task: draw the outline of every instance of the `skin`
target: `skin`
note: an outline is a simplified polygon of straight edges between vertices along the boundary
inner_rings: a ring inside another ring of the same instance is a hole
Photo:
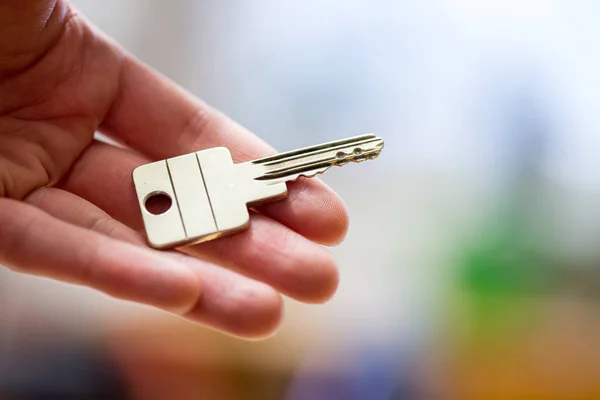
[[[260,208],[252,217],[249,231],[178,251],[158,251],[147,247],[131,177],[132,170],[143,163],[216,146],[229,146],[236,163],[275,153],[273,149],[252,133],[137,60],[95,28],[64,0],[1,0],[0,5],[0,263],[16,271],[87,286],[114,297],[157,307],[217,330],[244,338],[260,338],[274,334],[282,317],[282,294],[307,303],[325,303],[338,287],[338,273],[334,260],[324,245],[334,245],[342,241],[348,228],[348,216],[342,200],[319,179],[302,179],[289,185],[289,199]],[[97,130],[123,144],[122,148],[101,143],[93,138]]]

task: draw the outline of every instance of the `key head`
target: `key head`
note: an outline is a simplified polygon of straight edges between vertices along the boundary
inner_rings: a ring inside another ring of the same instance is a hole
[[[217,147],[155,162],[137,167],[133,172],[133,180],[149,244],[155,248],[171,248],[203,242],[242,231],[248,228],[250,221],[248,208],[285,198],[287,194],[286,184],[265,184],[254,179],[261,168],[249,163],[234,164],[229,150],[224,147]]]
[[[148,242],[152,247],[164,249],[199,243],[237,232],[246,228],[249,222],[248,211],[245,204],[235,197],[231,183],[233,163],[228,149],[219,147],[167,159],[140,166],[133,171],[133,179],[144,224]],[[161,204],[154,207],[159,199]]]

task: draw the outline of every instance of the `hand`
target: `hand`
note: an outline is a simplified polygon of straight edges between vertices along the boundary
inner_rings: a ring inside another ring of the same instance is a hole
[[[236,336],[251,338],[272,334],[280,322],[282,304],[280,293],[311,304],[328,300],[338,287],[338,273],[332,256],[322,245],[338,244],[346,233],[348,221],[343,202],[318,179],[302,180],[289,185],[289,199],[262,208],[252,215],[251,228],[243,233],[177,251],[157,251],[146,246],[131,174],[134,167],[155,160],[216,146],[228,146],[236,163],[274,153],[273,149],[240,126],[133,58],[92,26],[63,0],[4,0],[0,2],[0,263],[20,272],[39,275],[94,288],[114,297],[151,305]],[[98,142],[93,137],[97,130],[123,144],[123,148]]]

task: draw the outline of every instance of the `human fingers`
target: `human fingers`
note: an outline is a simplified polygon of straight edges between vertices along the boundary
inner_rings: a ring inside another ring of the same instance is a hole
[[[159,265],[162,274],[176,273],[176,268],[186,268],[186,280],[202,282],[201,296],[191,296],[176,312],[189,319],[214,329],[233,335],[245,338],[258,338],[271,335],[279,325],[282,313],[282,302],[278,293],[271,287],[210,263],[176,252],[162,252],[157,256],[167,261]],[[141,235],[125,225],[113,219],[106,213],[86,200],[66,191],[54,188],[43,188],[33,193],[25,201],[43,210],[53,217],[77,227],[81,230],[103,236],[115,242],[127,242],[137,247],[140,254],[157,255],[157,251],[149,249]],[[134,300],[131,296],[134,287],[125,282],[120,282],[127,297]],[[174,287],[168,293],[174,296],[181,296],[181,291]],[[137,258],[137,269],[143,268],[144,258]],[[136,279],[140,281],[148,279],[145,275],[139,274]],[[124,274],[133,274],[129,266],[125,266]],[[79,245],[75,240],[70,246]]]
[[[228,237],[185,248],[187,253],[212,260],[220,264],[230,266],[244,274],[268,284],[284,294],[304,302],[322,302],[328,300],[336,291],[339,278],[335,261],[329,252],[321,246],[312,242],[272,219],[253,213],[250,230]],[[138,165],[146,162],[145,158],[128,150],[100,143],[94,143],[79,160],[61,187],[80,196],[97,205],[114,217],[137,230],[142,230],[141,215],[131,180],[131,171]]]

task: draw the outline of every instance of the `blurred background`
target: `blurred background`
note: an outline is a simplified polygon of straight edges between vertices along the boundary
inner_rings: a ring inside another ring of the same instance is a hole
[[[281,151],[370,132],[382,136],[387,144],[378,161],[331,170],[321,177],[346,200],[352,221],[346,242],[333,250],[342,272],[339,292],[327,305],[303,305],[287,299],[283,327],[277,336],[261,342],[242,342],[143,307],[110,299],[88,290],[0,270],[0,399],[86,398],[139,399],[283,399],[287,400],[422,399],[600,399],[600,156],[600,52],[598,48],[600,3],[593,0],[419,0],[192,1],[140,0],[72,0],[89,19],[142,60],[261,136]]]

